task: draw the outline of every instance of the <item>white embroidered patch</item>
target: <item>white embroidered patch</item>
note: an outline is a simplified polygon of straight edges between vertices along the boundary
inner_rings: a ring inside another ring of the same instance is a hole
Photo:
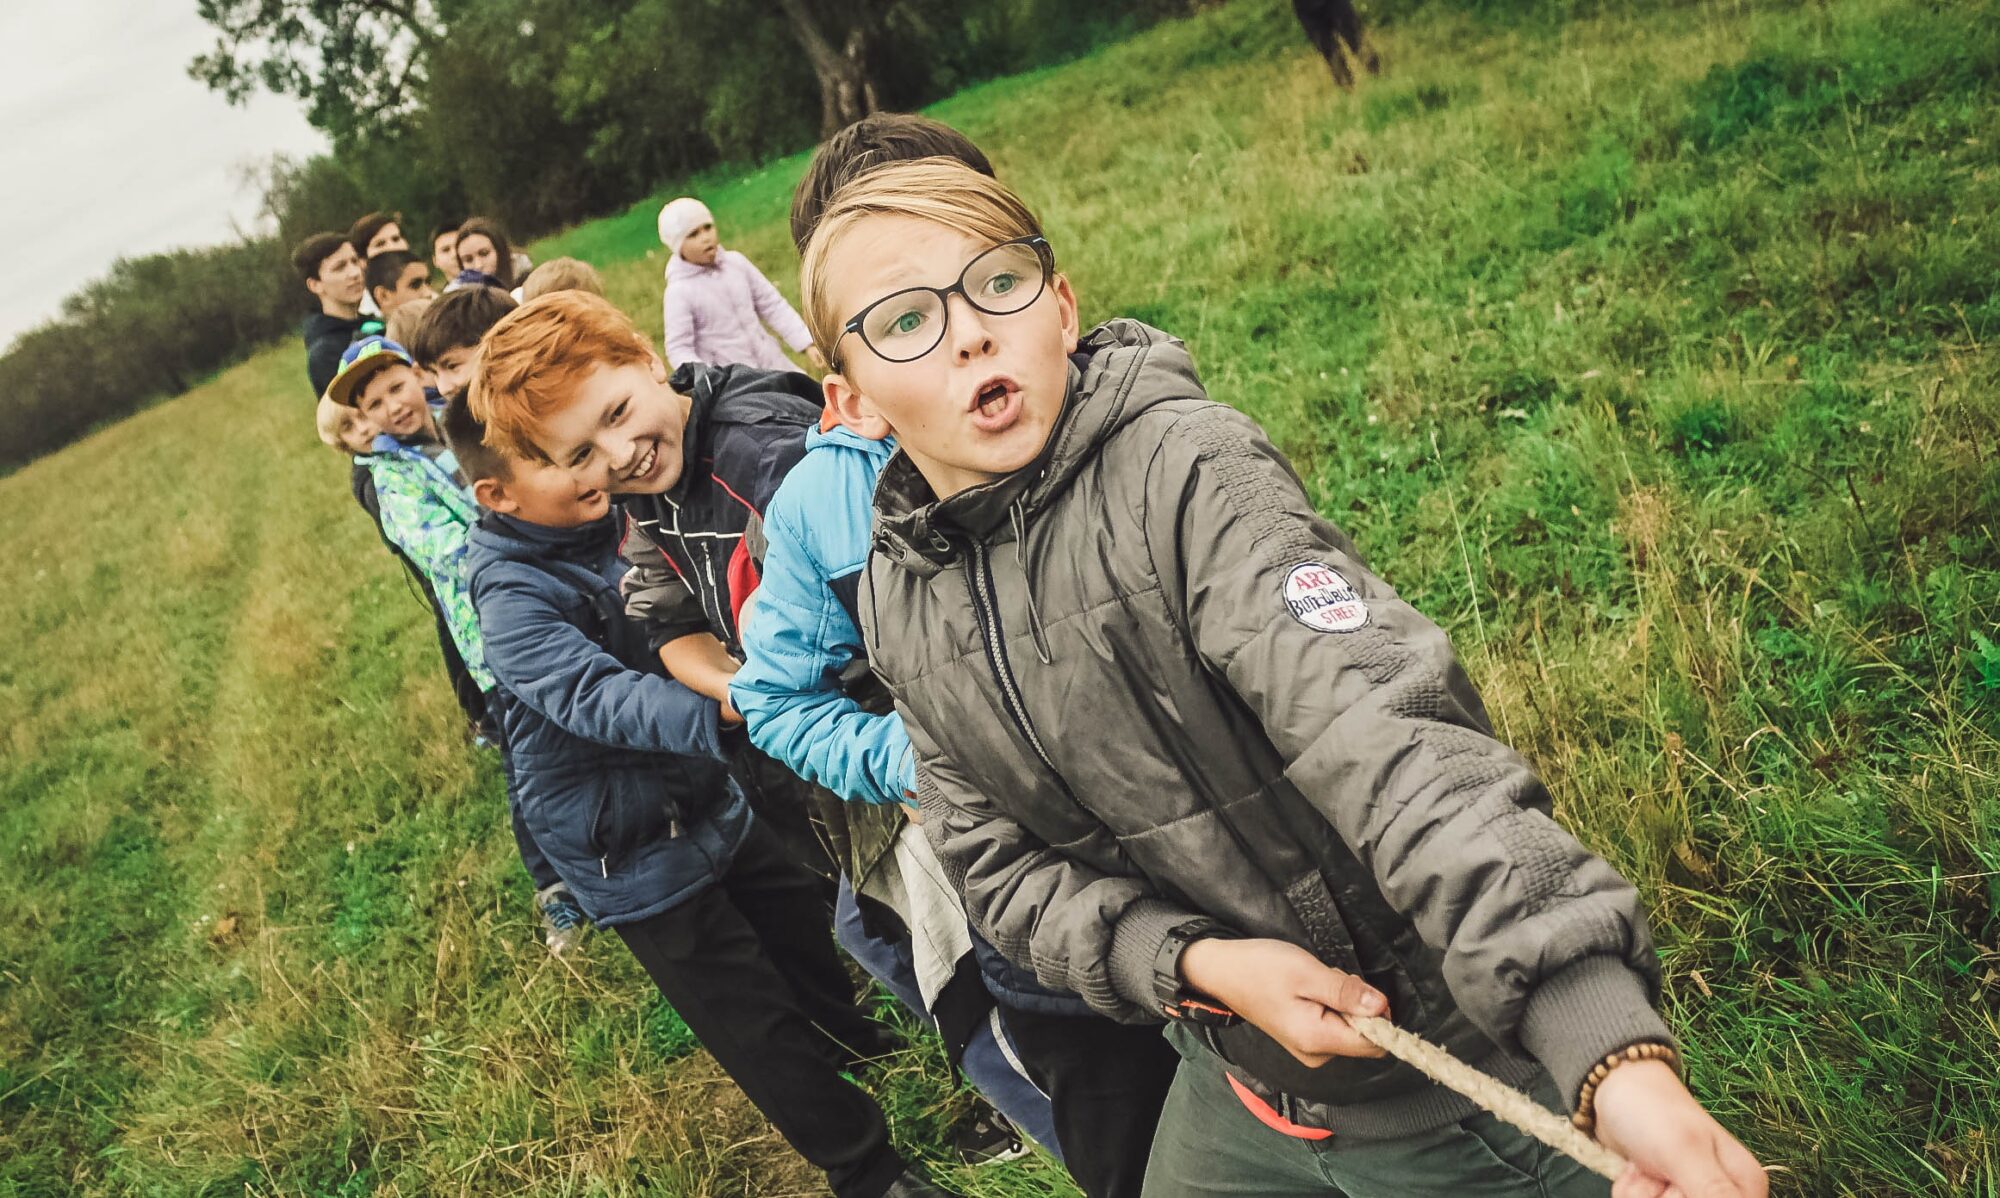
[[[1331,566],[1318,562],[1308,562],[1293,567],[1287,576],[1283,591],[1284,602],[1291,615],[1305,627],[1324,632],[1350,632],[1365,626],[1370,618],[1368,608],[1345,578]]]

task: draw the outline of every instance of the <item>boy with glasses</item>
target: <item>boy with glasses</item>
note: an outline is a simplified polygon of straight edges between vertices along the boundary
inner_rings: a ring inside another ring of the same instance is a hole
[[[837,366],[824,391],[846,427],[900,444],[875,491],[877,534],[860,600],[870,664],[892,691],[916,750],[924,825],[979,927],[1009,956],[1124,1022],[1167,1019],[1183,1058],[1155,1138],[1147,1195],[1340,1194],[1352,1198],[1583,1198],[1609,1186],[1379,1051],[1344,1016],[1385,1016],[1573,1116],[1631,1161],[1617,1198],[1763,1198],[1767,1186],[1755,1159],[1704,1111],[1679,1081],[1673,1040],[1653,1008],[1659,967],[1633,887],[1548,818],[1548,795],[1525,761],[1496,741],[1445,636],[1369,572],[1348,540],[1314,511],[1297,477],[1253,421],[1207,398],[1180,343],[1133,320],[1080,331],[1075,297],[1026,205],[994,181],[950,162],[887,166],[838,193],[807,247],[802,268],[808,323]]]
[[[870,499],[895,443],[865,438],[825,417],[764,513],[766,547],[755,615],[744,630],[745,662],[729,687],[754,744],[804,777],[841,795],[851,821],[884,812],[900,816],[891,851],[879,865],[851,865],[838,926],[842,943],[873,975],[934,1021],[967,1077],[1008,1116],[1058,1156],[1088,1198],[1138,1198],[1159,1113],[1178,1059],[1155,1028],[1107,1021],[1074,994],[1045,987],[970,932],[964,908],[921,830],[899,820],[917,783],[910,741],[883,688],[870,675],[861,641],[858,587],[870,549]],[[830,198],[842,187],[890,162],[942,156],[989,175],[991,164],[969,140],[940,123],[912,114],[876,114],[836,134],[819,150],[794,194],[791,231],[802,249]],[[989,277],[973,288],[991,294],[1003,288]]]

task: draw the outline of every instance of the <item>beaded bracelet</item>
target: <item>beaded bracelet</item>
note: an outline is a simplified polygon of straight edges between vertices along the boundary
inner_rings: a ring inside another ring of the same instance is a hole
[[[1608,1055],[1595,1065],[1585,1079],[1580,1089],[1577,1107],[1571,1118],[1572,1124],[1587,1135],[1594,1135],[1596,1122],[1595,1101],[1597,1090],[1614,1069],[1623,1064],[1641,1060],[1659,1060],[1667,1063],[1679,1074],[1681,1066],[1681,1056],[1673,1046],[1656,1042],[1643,1042],[1630,1045],[1619,1051]]]

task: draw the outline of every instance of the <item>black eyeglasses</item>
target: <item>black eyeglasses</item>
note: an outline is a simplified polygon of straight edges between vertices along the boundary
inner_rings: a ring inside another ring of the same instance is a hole
[[[857,333],[872,352],[886,361],[898,363],[915,361],[940,345],[948,325],[948,299],[956,293],[975,309],[989,315],[1007,315],[1021,311],[1040,298],[1054,272],[1053,251],[1043,237],[1035,236],[1000,243],[971,260],[954,284],[946,288],[912,287],[893,293],[868,305],[843,325],[842,334]]]

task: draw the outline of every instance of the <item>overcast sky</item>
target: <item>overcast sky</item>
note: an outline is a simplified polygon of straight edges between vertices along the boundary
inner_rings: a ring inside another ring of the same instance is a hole
[[[308,126],[297,101],[259,95],[246,107],[233,107],[186,75],[186,63],[213,43],[191,0],[0,0],[0,45],[8,48],[6,70],[0,70],[0,222],[10,235],[4,286],[0,286],[0,346],[56,313],[63,297],[106,270],[117,257],[227,240],[256,219],[257,196],[238,179],[241,166],[280,150],[300,157],[325,148],[324,138]]]

